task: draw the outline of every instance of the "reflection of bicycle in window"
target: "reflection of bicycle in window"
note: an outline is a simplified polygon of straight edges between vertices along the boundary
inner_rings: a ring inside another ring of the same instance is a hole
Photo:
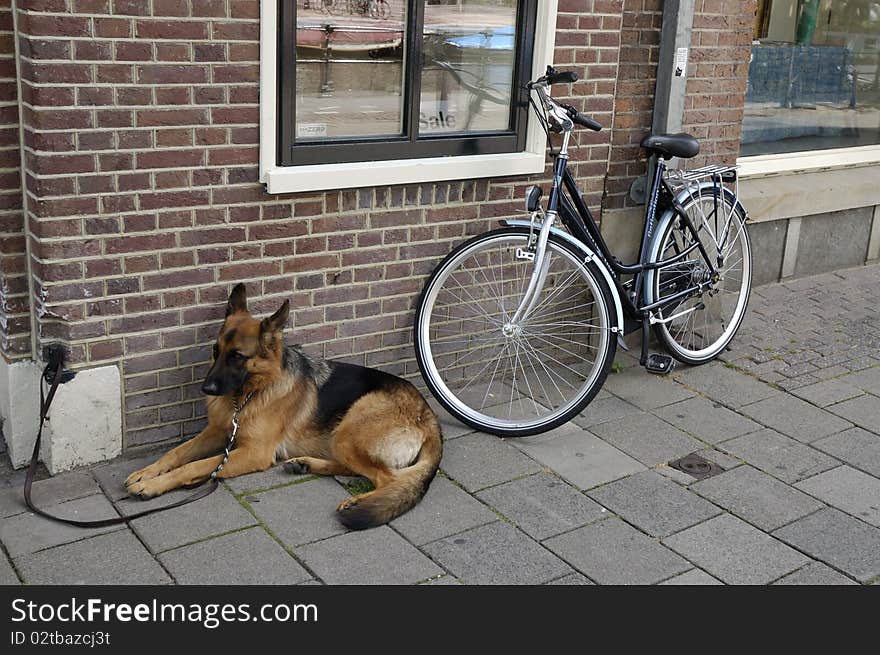
[[[313,0],[314,3],[321,12],[334,15],[339,15],[345,10],[345,4],[344,0]],[[312,3],[306,0],[304,6],[305,9],[309,9]]]
[[[377,19],[387,19],[390,15],[390,7],[387,0],[347,0],[347,8],[350,15],[358,14],[364,16],[368,15],[372,18]]]
[[[424,47],[425,57],[424,71],[437,70],[445,73],[441,79],[439,92],[441,101],[447,101],[449,92],[448,83],[450,79],[462,90],[467,92],[468,101],[465,111],[465,121],[463,125],[458,125],[457,129],[467,131],[471,129],[473,120],[481,114],[483,102],[487,101],[497,105],[509,105],[510,101],[509,86],[502,84],[491,84],[487,78],[485,65],[478,66],[479,73],[467,69],[460,65],[456,66],[450,63],[444,38],[438,35],[425,35]]]

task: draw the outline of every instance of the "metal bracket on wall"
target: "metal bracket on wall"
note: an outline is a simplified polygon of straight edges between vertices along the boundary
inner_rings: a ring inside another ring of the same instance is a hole
[[[665,0],[663,4],[663,15],[657,73],[652,129],[653,133],[672,133],[681,132],[686,93],[687,75],[687,66],[690,50],[695,4],[695,0]],[[645,204],[647,195],[647,182],[652,176],[651,163],[645,177],[637,178],[630,187],[630,197],[639,204]],[[674,159],[669,165],[675,168]]]

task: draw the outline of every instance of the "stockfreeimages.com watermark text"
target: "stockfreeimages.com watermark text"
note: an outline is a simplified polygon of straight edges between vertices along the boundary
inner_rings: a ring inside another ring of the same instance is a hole
[[[315,604],[264,604],[254,608],[248,603],[237,604],[227,603],[176,603],[160,602],[156,599],[142,603],[108,603],[99,598],[80,600],[74,597],[68,601],[39,603],[20,598],[12,600],[12,622],[33,624],[44,623],[90,623],[101,621],[108,624],[137,622],[144,623],[159,622],[197,623],[207,629],[214,629],[225,623],[248,622],[306,622],[317,623],[319,610]]]

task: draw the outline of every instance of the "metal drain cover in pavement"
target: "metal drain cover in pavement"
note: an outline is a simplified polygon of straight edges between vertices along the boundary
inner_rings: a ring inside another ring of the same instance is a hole
[[[669,462],[669,466],[685,473],[699,480],[714,476],[724,471],[721,467],[714,463],[705,459],[696,453],[692,453],[680,459]]]

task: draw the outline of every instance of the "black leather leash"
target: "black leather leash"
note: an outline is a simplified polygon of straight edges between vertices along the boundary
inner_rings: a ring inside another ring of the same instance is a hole
[[[59,360],[52,379],[48,394],[44,394],[44,382],[52,372],[48,363],[44,369],[40,384],[40,420],[33,452],[24,483],[24,497],[27,507],[36,514],[51,520],[78,527],[101,527],[125,523],[144,516],[182,506],[203,498],[215,491],[219,485],[215,471],[212,476],[185,488],[192,489],[201,487],[198,491],[183,499],[171,504],[146,510],[130,515],[90,521],[74,520],[53,515],[36,507],[31,499],[31,490],[38,462],[43,427],[50,407],[62,378],[63,362]],[[234,432],[226,448],[227,457],[234,438]]]

